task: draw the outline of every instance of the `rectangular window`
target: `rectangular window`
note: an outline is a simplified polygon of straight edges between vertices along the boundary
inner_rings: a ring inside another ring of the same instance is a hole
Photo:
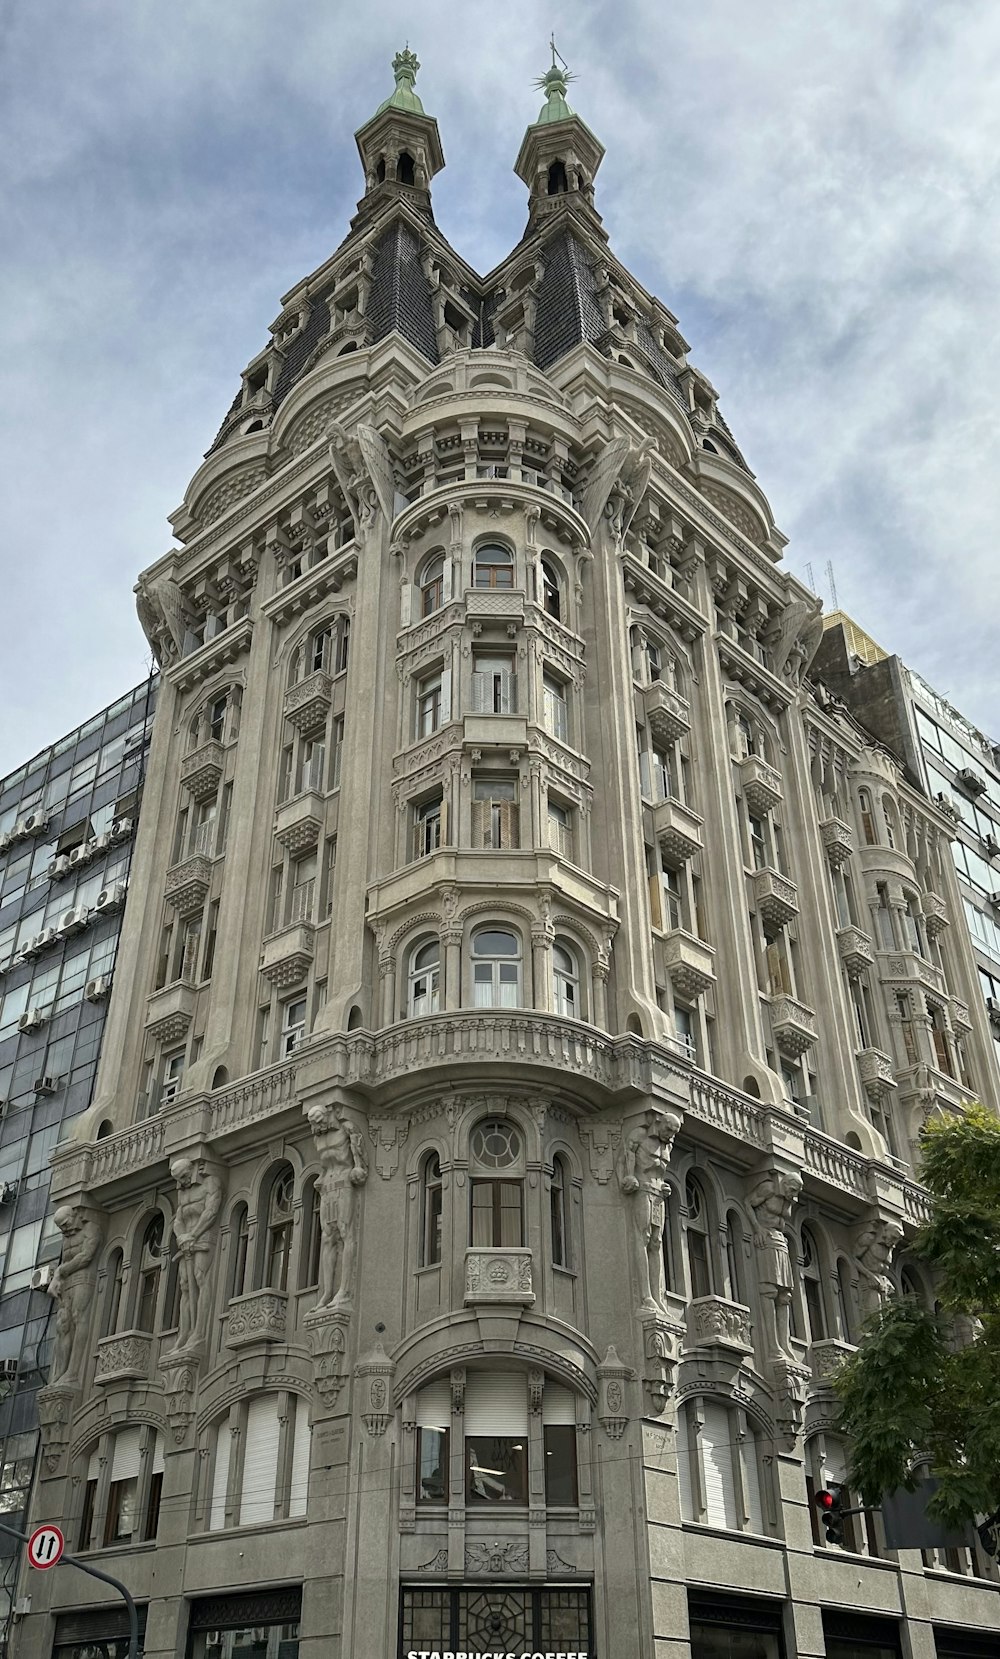
[[[522,1182],[517,1181],[483,1179],[471,1181],[472,1220],[471,1243],[473,1247],[488,1248],[520,1248],[523,1244]]]
[[[528,1427],[527,1394],[524,1375],[517,1373],[496,1372],[492,1374],[473,1373],[467,1378],[465,1408],[466,1499],[470,1504],[504,1502],[527,1503],[527,1449]]]
[[[751,814],[748,818],[752,868],[757,869],[764,869],[768,864],[767,840],[765,826],[763,820]]]
[[[333,913],[334,881],[336,866],[337,842],[337,836],[333,835],[326,840],[324,851],[324,862],[321,901],[321,915],[328,919]]]
[[[416,719],[416,738],[424,738],[438,730],[442,722],[442,675],[439,671],[419,681],[417,688]]]
[[[185,1055],[183,1051],[179,1051],[164,1058],[163,1074],[160,1092],[160,1103],[161,1107],[171,1103],[181,1089],[185,1063]]]
[[[543,1450],[545,1465],[545,1486],[546,1504],[553,1506],[574,1506],[578,1503],[576,1441],[576,1401],[570,1389],[546,1381],[542,1398]]]
[[[427,1504],[447,1504],[449,1488],[449,1434],[451,1419],[451,1392],[448,1380],[429,1384],[417,1396],[416,1421],[418,1436],[417,1502]]]
[[[481,779],[473,781],[472,826],[473,846],[498,850],[513,848],[519,846],[519,816],[515,784],[512,780],[494,779]]]
[[[548,732],[564,742],[569,742],[569,726],[568,703],[565,684],[546,672],[543,678],[543,723]]]
[[[314,917],[315,887],[318,861],[316,852],[312,851],[295,860],[292,865],[292,882],[290,900],[290,922],[311,922]]]
[[[476,653],[473,658],[472,691],[472,712],[491,714],[511,714],[516,712],[517,703],[513,656]]]
[[[341,781],[342,759],[345,726],[344,717],[340,717],[333,722],[333,763],[331,781],[331,790],[339,789]]]
[[[305,1033],[306,1011],[306,997],[300,997],[284,1004],[282,1015],[282,1028],[281,1051],[284,1056],[292,1054],[300,1045]]]
[[[680,875],[678,871],[669,867],[662,870],[663,905],[662,907],[663,925],[668,930],[682,929],[685,925],[685,908]]]
[[[548,839],[550,847],[571,862],[574,856],[572,810],[553,800],[550,795],[547,804]]]
[[[417,804],[413,809],[413,858],[419,858],[429,856],[444,844],[444,807],[442,795],[438,795],[427,801]]]

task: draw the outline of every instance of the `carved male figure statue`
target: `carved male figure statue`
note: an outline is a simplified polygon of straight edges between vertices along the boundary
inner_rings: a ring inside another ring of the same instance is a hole
[[[222,1201],[222,1184],[218,1177],[208,1171],[204,1162],[179,1156],[171,1162],[170,1172],[177,1185],[177,1206],[173,1230],[176,1252],[174,1258],[178,1267],[179,1313],[177,1340],[168,1357],[174,1358],[200,1347],[207,1337],[211,1306],[205,1287],[214,1259],[217,1241],[216,1223]]]
[[[622,1193],[632,1197],[631,1218],[634,1257],[640,1290],[640,1311],[658,1311],[662,1308],[664,1292],[662,1245],[665,1210],[663,1187],[672,1146],[682,1122],[680,1114],[667,1109],[650,1111],[624,1141],[619,1159],[619,1180]]]
[[[49,1285],[49,1293],[57,1303],[54,1353],[48,1386],[73,1384],[81,1379],[86,1354],[88,1335],[88,1314],[95,1290],[96,1274],[90,1269],[101,1242],[101,1228],[97,1216],[79,1207],[62,1206],[55,1212],[54,1221],[64,1240],[61,1259]]]
[[[362,1135],[352,1128],[345,1109],[316,1105],[307,1114],[322,1167],[318,1182],[321,1241],[319,1269],[320,1293],[315,1309],[331,1306],[349,1306],[353,1299],[358,1227],[358,1188],[367,1180],[368,1172]],[[339,1288],[336,1282],[339,1262]]]
[[[863,1313],[869,1315],[877,1311],[884,1301],[893,1294],[894,1287],[888,1272],[892,1256],[902,1236],[902,1226],[892,1218],[877,1218],[860,1229],[856,1239],[856,1252],[860,1275],[859,1290]]]
[[[762,1176],[748,1195],[748,1203],[754,1214],[756,1226],[754,1241],[758,1254],[758,1274],[762,1295],[769,1314],[767,1333],[770,1359],[795,1359],[791,1346],[791,1309],[793,1278],[787,1235],[794,1206],[802,1190],[802,1180],[797,1172],[771,1170]]]

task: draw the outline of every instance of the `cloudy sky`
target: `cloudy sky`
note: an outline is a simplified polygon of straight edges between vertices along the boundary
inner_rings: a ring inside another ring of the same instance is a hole
[[[996,697],[1000,567],[997,549],[1000,236],[1000,5],[992,0],[711,0],[685,7],[662,0],[504,0],[382,0],[378,7],[333,0],[0,0],[0,353],[5,391],[0,408],[0,775],[145,676],[147,650],[132,609],[135,574],[170,545],[168,516],[216,432],[246,362],[264,343],[281,294],[339,244],[362,183],[352,135],[391,88],[390,57],[408,36],[422,63],[418,89],[440,125],[449,166],[434,185],[437,222],[459,251],[482,272],[500,260],[524,230],[526,192],[510,170],[526,123],[536,116],[550,28],[578,77],[570,100],[608,147],[597,196],[617,256],[673,309],[791,543],[786,560],[828,600],[825,566],[832,561],[840,604],[984,727],[1000,734]]]

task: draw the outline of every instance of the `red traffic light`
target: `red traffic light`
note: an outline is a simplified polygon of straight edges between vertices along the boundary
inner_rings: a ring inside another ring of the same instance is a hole
[[[815,1494],[814,1501],[818,1508],[824,1511],[832,1510],[836,1501],[834,1494],[828,1490],[823,1490]]]

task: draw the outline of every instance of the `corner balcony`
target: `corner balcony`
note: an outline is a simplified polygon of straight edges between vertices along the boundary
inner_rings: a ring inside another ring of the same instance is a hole
[[[793,882],[772,868],[766,867],[754,871],[751,876],[753,896],[758,913],[763,919],[775,926],[784,926],[798,915],[797,890]]]
[[[98,1385],[109,1385],[136,1379],[146,1380],[150,1379],[153,1337],[140,1331],[131,1330],[101,1339],[98,1344],[94,1382]]]
[[[532,1284],[532,1253],[530,1248],[495,1248],[471,1247],[466,1250],[464,1302],[466,1306],[498,1304],[530,1306],[535,1300]]]
[[[287,1298],[285,1293],[268,1289],[256,1291],[234,1299],[229,1303],[225,1341],[226,1347],[237,1348],[260,1342],[281,1342],[285,1341]]]
[[[639,700],[644,718],[656,744],[662,747],[676,742],[690,731],[690,711],[687,701],[661,681],[656,681],[639,692]]]
[[[752,1352],[751,1313],[749,1308],[715,1295],[694,1299],[689,1303],[687,1313],[687,1347],[718,1347],[736,1350],[743,1354]]]
[[[838,930],[836,935],[840,957],[850,980],[856,980],[864,970],[873,966],[874,958],[872,943],[870,936],[854,926],[850,926]]]
[[[859,1074],[866,1094],[877,1105],[884,1097],[887,1090],[894,1089],[896,1085],[891,1058],[879,1050],[872,1048],[867,1048],[857,1053]]]
[[[779,772],[758,756],[750,755],[739,766],[743,796],[752,812],[764,817],[781,802],[781,781]]]
[[[817,1042],[818,1036],[815,1014],[812,1010],[787,994],[769,997],[771,1013],[771,1026],[774,1039],[782,1053],[789,1057],[797,1059]]]
[[[487,622],[504,621],[513,624],[522,624],[524,617],[525,595],[523,590],[507,589],[472,588],[465,590],[465,606],[466,618],[477,634],[481,631],[476,622]]]
[[[279,806],[276,818],[275,834],[278,841],[294,856],[316,845],[320,837],[324,822],[324,804],[322,798],[314,791],[308,790]]]
[[[854,849],[854,838],[852,829],[847,823],[832,815],[820,823],[820,831],[827,858],[831,866],[836,868],[849,858]]]
[[[827,1339],[810,1344],[809,1359],[814,1387],[830,1387],[831,1380],[843,1362],[856,1352],[855,1345],[836,1339]]]
[[[664,964],[674,989],[685,997],[697,999],[715,983],[714,957],[715,953],[713,948],[685,930],[677,929],[666,935],[663,944]]]
[[[652,809],[652,820],[654,832],[669,859],[682,864],[702,849],[703,841],[702,837],[703,819],[688,807],[676,799],[669,798],[659,801]]]
[[[147,1001],[146,1030],[147,1036],[155,1043],[167,1043],[175,1041],[186,1032],[193,1018],[198,993],[194,985],[182,979],[175,982],[154,993]]]
[[[197,803],[212,798],[217,793],[224,769],[224,752],[221,742],[211,740],[186,756],[181,765],[181,782]]]
[[[953,1029],[957,1034],[964,1035],[969,1033],[973,1027],[973,1022],[970,1015],[969,1006],[964,1000],[957,998],[951,998],[951,1022]]]
[[[937,938],[950,923],[946,901],[936,893],[925,891],[921,897],[921,906],[926,932],[929,939]]]
[[[315,671],[286,692],[284,703],[284,717],[306,738],[312,737],[324,728],[330,710],[332,697],[332,681],[328,675],[321,671]]]
[[[196,854],[176,866],[168,872],[165,889],[165,900],[182,919],[198,914],[202,909],[209,890],[211,879],[211,861],[202,854]]]
[[[314,927],[310,922],[296,922],[272,935],[264,941],[259,970],[271,984],[280,990],[294,986],[306,977],[314,955]]]

